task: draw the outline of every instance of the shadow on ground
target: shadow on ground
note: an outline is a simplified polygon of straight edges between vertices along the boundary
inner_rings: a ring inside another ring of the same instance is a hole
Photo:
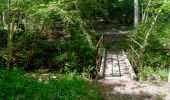
[[[102,84],[101,95],[103,97],[102,100],[164,100],[163,97],[164,99],[164,95],[154,94],[149,94],[151,93],[146,91],[152,91],[150,90],[144,89],[148,87],[146,86],[135,85],[135,86],[134,88],[134,84],[128,83],[129,82],[125,83],[121,82],[119,83],[106,84]]]

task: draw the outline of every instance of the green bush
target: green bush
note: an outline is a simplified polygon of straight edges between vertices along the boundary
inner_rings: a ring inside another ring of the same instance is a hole
[[[66,72],[75,71],[75,70],[80,73],[84,72],[85,70],[88,74],[89,73],[93,74],[95,70],[95,49],[91,48],[88,44],[88,43],[84,37],[79,35],[76,33],[78,36],[76,37],[72,37],[72,38],[68,40],[60,38],[61,39],[55,39],[52,41],[48,41],[43,35],[36,33],[23,33],[22,35],[17,38],[18,39],[14,41],[14,58],[16,59],[13,63],[14,66],[22,66],[27,70],[33,70],[41,68],[47,68],[56,69],[59,71]]]
[[[149,69],[155,70],[150,73],[157,74],[162,78],[160,79],[165,80],[167,76],[168,75],[161,75],[161,73],[165,73],[165,70],[168,70],[170,65],[170,30],[170,22],[169,17],[170,19],[169,13],[165,12],[163,12],[159,17],[156,24],[155,25],[151,32],[151,33],[148,38],[147,44],[143,51],[143,67],[147,67],[143,69],[141,73],[144,73]],[[145,23],[139,27],[139,33],[136,35],[135,36],[136,40],[140,43],[143,44],[144,40],[146,36],[146,34],[145,34],[149,29],[152,22],[151,18],[147,20],[146,23]],[[148,73],[146,73],[146,75],[143,74],[142,77],[147,77]],[[158,71],[160,72],[156,72],[156,70]],[[164,18],[165,17],[167,18]]]
[[[82,77],[78,76],[75,74],[69,74],[65,75],[60,78],[56,80],[53,79],[53,80],[48,81],[48,83],[40,82],[36,79],[24,76],[23,71],[16,69],[7,70],[1,68],[0,71],[0,99],[11,100],[15,99],[16,100],[20,99],[33,100],[55,100],[53,99],[60,100],[77,100],[81,99],[90,100],[100,100],[99,91],[98,86],[89,82],[84,80]]]

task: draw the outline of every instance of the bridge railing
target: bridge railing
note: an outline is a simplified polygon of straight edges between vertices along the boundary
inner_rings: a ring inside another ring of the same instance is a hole
[[[129,54],[130,58],[130,61],[131,65],[135,70],[137,74],[138,80],[140,76],[140,71],[142,68],[142,64],[143,60],[142,62],[143,50],[143,46],[131,37],[129,36],[127,36],[129,41],[128,45],[130,48],[130,56]]]
[[[99,72],[102,59],[103,50],[104,40],[104,35],[102,35],[99,40],[96,46],[96,79],[98,79],[98,76]]]

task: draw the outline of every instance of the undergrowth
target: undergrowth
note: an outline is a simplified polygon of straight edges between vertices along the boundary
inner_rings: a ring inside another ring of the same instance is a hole
[[[164,21],[158,20],[156,25],[154,27],[150,35],[149,36],[146,46],[143,50],[143,68],[141,71],[141,75],[142,79],[147,80],[145,79],[152,78],[152,80],[160,80],[167,81],[168,74],[168,70],[170,67],[170,34],[169,36],[170,28],[170,23],[169,25],[170,20],[166,21],[168,20]],[[139,33],[133,37],[141,44],[143,45],[146,34],[147,28],[143,26],[140,26],[139,29]]]
[[[148,66],[144,66],[141,72],[141,79],[145,81],[155,81],[153,80],[162,81],[167,81],[168,77],[168,70],[164,69],[158,69]]]
[[[98,86],[85,80],[81,77],[73,73],[69,74],[66,74],[61,77],[57,79],[52,79],[48,81],[48,83],[41,82],[34,78],[28,77],[25,76],[23,71],[21,70],[15,69],[15,68],[10,70],[2,69],[1,67],[0,72],[0,99],[7,100],[24,100],[22,99],[31,100],[100,100],[99,91],[99,90]]]

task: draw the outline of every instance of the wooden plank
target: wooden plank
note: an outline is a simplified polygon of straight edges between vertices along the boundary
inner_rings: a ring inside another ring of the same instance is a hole
[[[133,69],[127,57],[127,56],[124,51],[123,52],[125,55],[126,60],[125,58],[128,68],[129,66],[129,72],[131,76],[132,79],[136,81],[138,80],[138,78]]]

